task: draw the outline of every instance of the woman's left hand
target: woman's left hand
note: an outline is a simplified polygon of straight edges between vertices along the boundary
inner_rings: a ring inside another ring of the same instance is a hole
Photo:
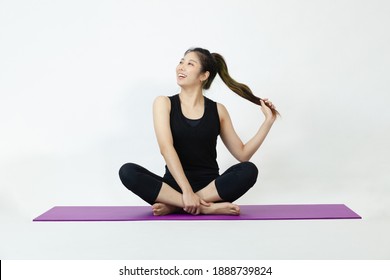
[[[261,109],[267,120],[272,120],[273,122],[276,118],[275,114],[274,116],[271,109],[275,109],[275,107],[272,102],[265,98],[260,100],[261,105]]]

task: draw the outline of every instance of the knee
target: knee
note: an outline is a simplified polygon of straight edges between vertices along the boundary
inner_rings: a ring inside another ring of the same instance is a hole
[[[133,163],[127,163],[123,165],[122,166],[119,170],[119,176],[122,182],[125,186],[133,185],[134,182],[132,181],[136,180],[137,176],[136,177],[137,171],[136,173],[137,167],[137,165]]]
[[[242,162],[244,171],[245,169],[245,173],[247,177],[247,178],[251,185],[254,185],[257,180],[258,174],[259,172],[257,166],[253,163],[248,161],[246,162]]]
[[[256,165],[253,163],[248,161],[246,162],[241,163],[243,164],[244,168],[248,173],[249,174],[253,177],[256,177],[257,179],[258,173],[258,169]]]

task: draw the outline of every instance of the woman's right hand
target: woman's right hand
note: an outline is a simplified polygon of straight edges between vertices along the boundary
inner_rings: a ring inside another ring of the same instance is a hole
[[[184,207],[183,209],[184,211],[193,215],[197,215],[200,214],[200,209],[201,205],[205,206],[209,206],[210,204],[206,202],[193,192],[184,192],[183,195],[183,199]]]

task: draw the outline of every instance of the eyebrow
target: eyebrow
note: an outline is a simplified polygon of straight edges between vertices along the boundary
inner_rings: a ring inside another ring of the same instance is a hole
[[[188,60],[191,61],[195,63],[199,63],[198,62],[192,59]],[[182,58],[181,61],[184,61],[184,58]]]

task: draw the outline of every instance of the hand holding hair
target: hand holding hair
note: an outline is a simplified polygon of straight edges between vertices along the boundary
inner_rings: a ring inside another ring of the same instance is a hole
[[[261,109],[267,120],[272,120],[273,122],[276,118],[276,114],[273,113],[275,110],[276,112],[275,107],[272,102],[267,99],[269,98],[263,98],[265,99],[260,99],[260,101]]]

